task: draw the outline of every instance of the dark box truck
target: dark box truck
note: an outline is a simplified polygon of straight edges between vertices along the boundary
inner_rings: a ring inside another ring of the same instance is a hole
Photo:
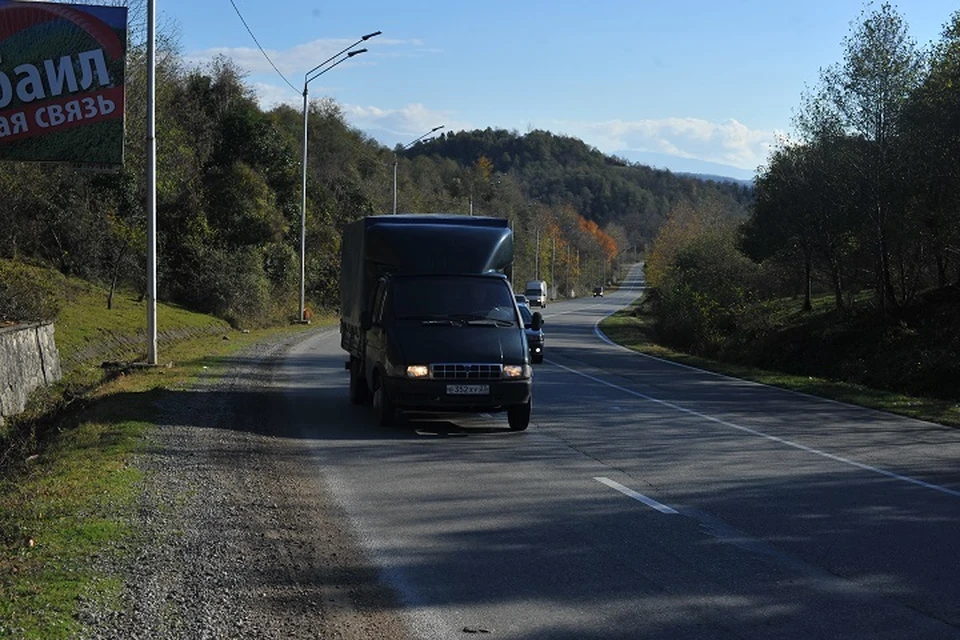
[[[370,216],[347,225],[343,233],[341,252],[341,347],[349,353],[350,397],[352,404],[374,404],[379,424],[391,425],[402,412],[506,412],[510,429],[525,430],[530,421],[532,375],[524,329],[508,277],[513,261],[513,235],[505,219],[437,214]]]

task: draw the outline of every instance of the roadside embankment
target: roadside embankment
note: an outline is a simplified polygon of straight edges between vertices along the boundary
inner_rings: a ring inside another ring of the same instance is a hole
[[[51,384],[60,380],[62,376],[60,357],[54,338],[54,325],[50,323],[34,323],[0,328],[0,426],[7,419],[23,411],[30,393],[42,386]]]

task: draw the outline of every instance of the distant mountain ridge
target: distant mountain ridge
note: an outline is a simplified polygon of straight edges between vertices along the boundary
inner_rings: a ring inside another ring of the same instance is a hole
[[[461,167],[477,169],[482,159],[486,172],[511,176],[529,201],[553,207],[571,206],[582,216],[601,226],[615,224],[626,230],[631,243],[642,245],[652,240],[675,207],[683,203],[696,207],[700,205],[718,207],[733,218],[745,217],[753,198],[752,184],[743,179],[712,174],[706,179],[700,175],[686,175],[633,162],[629,159],[605,154],[576,138],[535,130],[525,134],[489,128],[485,130],[450,132],[401,152],[402,157],[412,160],[421,156],[455,162]]]
[[[743,185],[752,186],[756,172],[725,164],[662,153],[624,149],[609,153],[599,152],[611,158],[618,158],[628,162],[643,165],[652,169],[666,170],[674,174],[718,182],[732,182]],[[397,144],[404,144],[395,133],[384,130],[368,130],[364,132],[369,136],[392,149]],[[582,143],[588,148],[588,144]]]
[[[696,173],[676,172],[676,175],[685,176],[701,180],[708,181],[737,184],[749,187],[753,186],[753,179],[741,179],[728,176]]]
[[[756,172],[725,164],[661,153],[630,150],[620,150],[613,154],[624,159],[653,167],[666,168],[676,174],[702,177],[703,179],[737,181],[743,184],[751,184]]]

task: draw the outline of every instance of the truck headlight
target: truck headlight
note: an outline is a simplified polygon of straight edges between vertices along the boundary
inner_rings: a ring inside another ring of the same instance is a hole
[[[426,365],[408,365],[406,368],[406,376],[410,378],[424,378],[429,376],[429,367]]]
[[[525,378],[530,377],[530,367],[527,365],[504,365],[502,370],[504,378],[511,379]]]

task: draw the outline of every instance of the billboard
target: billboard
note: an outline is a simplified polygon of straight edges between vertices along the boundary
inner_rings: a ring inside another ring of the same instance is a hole
[[[127,8],[26,1],[0,0],[0,160],[29,161],[50,161],[119,166],[123,160],[124,108],[124,74]]]

